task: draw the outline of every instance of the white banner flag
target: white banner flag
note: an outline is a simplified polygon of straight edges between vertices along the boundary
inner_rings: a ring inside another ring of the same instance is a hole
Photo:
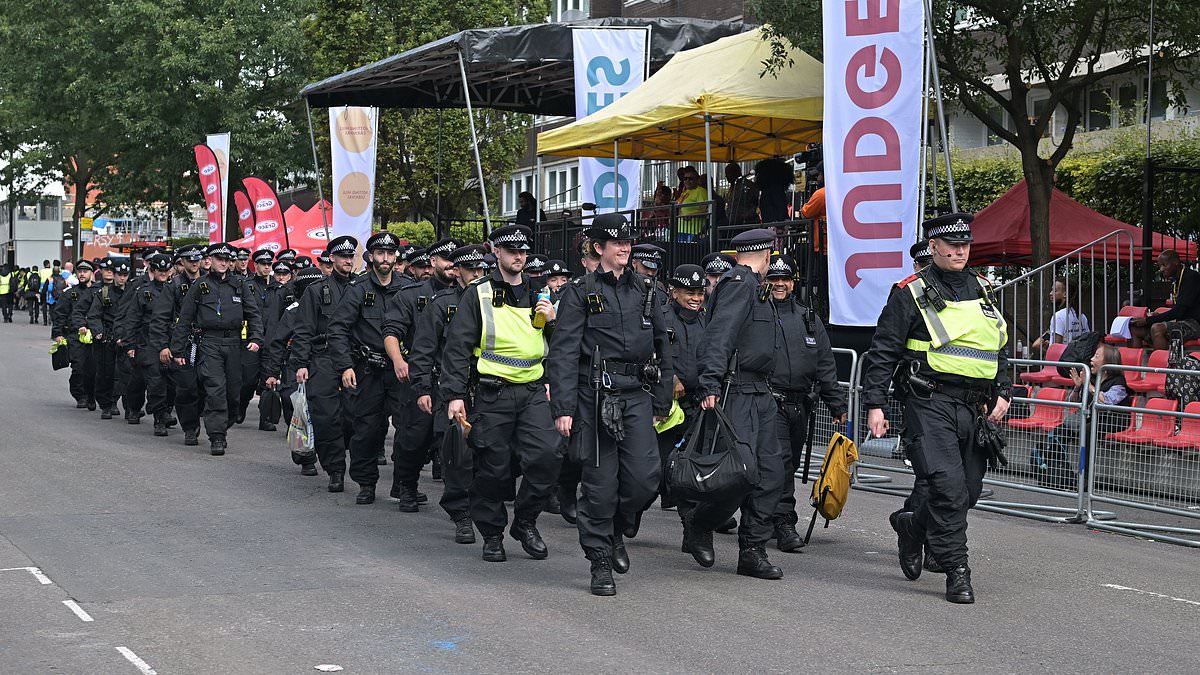
[[[572,30],[576,105],[576,118],[580,119],[609,105],[645,82],[648,33],[645,28],[576,28]],[[617,158],[614,172],[614,158],[580,158],[581,202],[597,204],[597,213],[637,209],[640,205],[641,161]]]
[[[349,235],[355,237],[363,247],[371,233],[373,210],[377,140],[378,108],[345,106],[329,109],[332,164],[333,204],[330,237]]]
[[[216,158],[220,172],[219,217],[219,236],[215,241],[224,241],[223,234],[227,225],[225,218],[228,209],[227,202],[229,196],[228,188],[231,142],[231,133],[219,133],[206,136],[206,143],[213,152]]]
[[[922,0],[855,0],[824,3],[824,156],[828,229],[830,322],[841,326],[875,326],[891,285],[911,272],[907,251],[915,240],[918,218],[922,65],[924,20]]]

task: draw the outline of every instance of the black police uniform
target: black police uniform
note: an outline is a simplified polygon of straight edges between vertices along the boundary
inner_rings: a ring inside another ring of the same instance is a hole
[[[204,404],[203,390],[196,371],[197,342],[195,334],[190,331],[182,351],[176,352],[172,344],[172,335],[181,312],[183,300],[191,288],[200,280],[200,276],[191,279],[185,272],[171,277],[154,303],[148,335],[149,346],[156,356],[164,349],[170,349],[173,357],[167,367],[168,386],[174,390],[174,406],[180,426],[185,434],[185,444],[196,445],[200,424],[200,417]],[[186,362],[180,366],[173,358],[183,358]]]
[[[262,396],[272,395],[280,402],[283,419],[289,424],[294,412],[291,395],[297,391],[298,384],[295,378],[295,369],[291,362],[291,349],[300,312],[299,302],[293,302],[283,309],[283,314],[270,328],[263,350],[264,356],[260,359],[261,369],[257,377],[264,385]],[[292,452],[291,457],[294,463],[302,467],[305,475],[316,475],[315,465],[316,459],[313,455],[302,455]],[[265,381],[271,377],[277,378],[278,383],[273,390],[265,388]]]
[[[401,387],[384,347],[383,324],[385,306],[401,286],[399,276],[392,275],[387,284],[382,284],[373,270],[351,281],[340,303],[336,306],[328,325],[329,352],[334,370],[339,374],[352,368],[356,375],[357,386],[348,392],[347,410],[353,420],[353,434],[350,444],[349,476],[360,486],[359,504],[374,502],[374,490],[379,477],[377,458],[383,447],[389,420],[399,412]]]
[[[77,408],[90,407],[95,409],[95,362],[92,357],[91,346],[80,342],[78,328],[82,325],[75,322],[76,310],[90,301],[91,283],[85,285],[81,283],[64,291],[55,306],[55,335],[63,337],[67,340],[72,373],[69,378],[69,390],[76,403]]]
[[[778,409],[776,430],[785,461],[783,489],[773,518],[773,536],[781,550],[796,550],[804,544],[795,531],[797,520],[794,472],[804,465],[805,448],[810,439],[809,431],[818,401],[823,401],[834,419],[846,413],[848,406],[846,394],[838,384],[836,364],[827,332],[819,317],[794,296],[776,304],[778,340],[774,370],[770,382]]]
[[[552,418],[573,417],[572,434],[581,437],[572,447],[580,454],[582,494],[577,508],[580,545],[593,566],[593,583],[614,556],[624,556],[622,533],[636,525],[641,512],[653,501],[659,488],[660,464],[652,416],[664,417],[670,412],[673,371],[669,341],[661,308],[647,302],[647,279],[627,269],[619,276],[602,268],[564,286],[547,362],[551,394]],[[617,407],[624,429],[624,439],[616,442],[610,433],[598,429],[591,363],[596,346],[603,371],[601,397]],[[595,227],[610,230],[611,238],[632,238],[621,217],[610,224],[604,215],[594,219]],[[658,384],[650,384],[643,374],[656,356],[660,359]]]
[[[169,411],[168,386],[166,367],[160,362],[159,351],[150,348],[150,331],[154,307],[166,287],[166,282],[149,280],[128,294],[129,301],[118,328],[118,334],[124,349],[133,351],[134,376],[129,386],[137,388],[139,380],[144,391],[148,412],[154,417],[155,435],[166,436],[166,424]]]
[[[335,272],[328,277],[309,286],[302,295],[294,328],[291,363],[295,370],[307,369],[309,373],[306,389],[318,458],[322,468],[330,477],[331,489],[339,492],[346,469],[346,455],[353,432],[353,422],[346,403],[347,393],[341,390],[341,372],[334,365],[329,352],[329,322],[351,283],[351,277]]]
[[[102,418],[109,418],[117,413],[117,402],[123,393],[123,389],[117,386],[117,339],[115,327],[118,306],[125,292],[124,286],[119,286],[114,282],[102,284],[100,288],[92,293],[87,313],[87,324],[93,335],[93,350],[96,360],[96,382],[95,389],[97,402],[102,412]]]
[[[911,441],[907,449],[916,476],[928,492],[915,491],[909,505],[913,512],[896,511],[890,519],[901,541],[901,563],[906,575],[915,580],[920,573],[923,542],[927,544],[938,565],[947,572],[947,600],[973,603],[966,534],[968,510],[979,500],[988,457],[976,445],[977,422],[994,406],[998,397],[1009,398],[1011,386],[1004,349],[997,351],[997,376],[991,381],[932,370],[924,353],[907,349],[907,340],[931,340],[922,313],[906,286],[919,278],[943,300],[966,301],[987,298],[973,270],[948,271],[938,267],[936,263],[898,284],[903,292],[892,293],[881,313],[863,376],[863,407],[886,409],[889,386],[897,369],[915,374],[898,388],[905,397],[904,424]],[[927,237],[936,239],[943,230],[969,241],[969,215],[951,214],[925,223]],[[933,382],[933,389],[920,386],[921,382]]]
[[[242,375],[241,358],[246,349],[242,337],[243,321],[246,325],[247,341],[261,346],[263,341],[261,315],[257,300],[246,281],[235,281],[228,273],[220,276],[211,271],[191,286],[181,302],[179,319],[172,333],[171,352],[177,356],[185,354],[193,334],[198,341],[197,354],[195,361],[196,374],[205,394],[204,426],[214,453],[224,452],[227,429],[234,424]]]
[[[775,428],[776,408],[768,387],[779,339],[774,326],[778,318],[773,301],[758,274],[740,263],[724,274],[712,295],[705,344],[701,352],[701,396],[722,396],[723,383],[732,364],[733,370],[728,397],[718,401],[727,414],[738,437],[753,448],[758,461],[759,483],[742,499],[701,502],[689,515],[684,527],[692,539],[691,552],[704,567],[712,564],[711,533],[741,507],[738,573],[761,578],[779,578],[783,572],[767,561],[764,548],[772,533],[772,521],[784,482],[785,467]],[[738,234],[733,243],[741,251],[768,249],[775,234],[767,229]],[[736,352],[736,362],[730,362]]]
[[[240,424],[244,420],[250,402],[260,387],[259,372],[264,354],[247,351],[242,357],[242,373],[237,412],[237,420]],[[271,327],[269,318],[272,314],[272,308],[277,319],[280,308],[273,306],[275,292],[278,285],[272,277],[256,275],[246,278],[247,284],[255,296],[263,315],[263,324],[264,336],[269,335]],[[260,401],[260,413],[263,408]]]
[[[286,308],[295,303],[294,279],[282,284],[277,283],[267,292],[265,303],[261,306],[264,335],[269,336],[275,333],[275,328],[282,319]],[[259,392],[258,408],[260,417],[259,429],[265,431],[275,431],[281,415],[286,410],[282,402],[282,389],[272,390],[263,388],[260,373],[256,372],[252,375],[256,385],[252,392]],[[267,357],[260,354],[260,368],[262,359]],[[266,347],[270,347],[269,342]]]
[[[687,512],[688,505],[679,503],[670,493],[667,483],[667,465],[670,454],[700,411],[700,393],[699,366],[700,348],[704,340],[706,321],[703,310],[693,311],[672,301],[667,305],[666,324],[671,350],[671,360],[674,367],[674,373],[684,388],[684,395],[677,401],[686,416],[683,422],[658,434],[658,444],[663,474],[660,483],[661,504],[663,508],[679,507],[681,516]],[[702,290],[705,279],[698,266],[679,266],[685,276],[681,277],[678,269],[672,278],[672,284],[681,287],[691,287],[696,282]],[[691,278],[692,274],[697,274],[699,278],[693,282]]]
[[[561,437],[555,429],[543,379],[525,383],[510,382],[499,377],[479,375],[475,390],[474,403],[469,419],[473,429],[469,441],[474,450],[474,483],[470,495],[471,517],[484,538],[500,536],[509,522],[504,502],[514,488],[513,463],[518,462],[522,475],[520,487],[516,492],[511,535],[520,542],[530,556],[539,559],[546,557],[547,551],[536,528],[536,521],[554,489],[560,468],[557,451]],[[442,363],[445,400],[466,399],[472,351],[479,346],[484,328],[478,286],[489,281],[495,295],[503,296],[498,300],[507,306],[529,310],[531,320],[537,293],[529,288],[526,276],[516,285],[507,284],[498,270],[494,271],[466,289],[460,298],[458,310],[448,328]],[[525,226],[512,226],[494,231],[493,241],[506,230]]]

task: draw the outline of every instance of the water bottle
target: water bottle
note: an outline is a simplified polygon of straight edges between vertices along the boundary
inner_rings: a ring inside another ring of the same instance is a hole
[[[534,328],[540,329],[544,328],[546,321],[545,315],[541,312],[535,310],[532,317],[532,324]],[[549,289],[543,289],[537,293],[535,306],[543,300],[550,301],[550,293]]]
[[[1015,347],[1015,354],[1020,358],[1025,358],[1024,354],[1025,355],[1023,343],[1019,338]]]

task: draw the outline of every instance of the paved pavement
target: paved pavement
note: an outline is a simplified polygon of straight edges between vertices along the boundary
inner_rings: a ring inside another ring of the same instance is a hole
[[[278,435],[257,431],[254,418],[231,433],[229,455],[211,458],[206,447],[186,448],[177,429],[168,439],[153,438],[149,424],[133,426],[73,408],[64,373],[50,372],[45,328],[0,324],[0,613],[0,673],[306,673],[328,663],[351,673],[577,673],[591,672],[694,673],[822,671],[831,672],[1195,672],[1200,646],[1200,557],[1196,550],[985,513],[972,514],[970,535],[978,604],[958,607],[942,600],[943,578],[933,575],[908,583],[896,567],[894,538],[885,521],[897,498],[855,491],[845,514],[799,555],[770,553],[786,572],[781,582],[735,576],[736,538],[717,535],[718,565],[703,571],[680,551],[677,515],[652,509],[630,550],[633,570],[619,579],[616,598],[593,598],[575,532],[557,516],[545,515],[539,524],[552,552],[548,561],[530,561],[510,539],[506,565],[481,562],[478,547],[454,545],[451,524],[436,507],[404,515],[385,499],[371,506],[353,505],[354,488],[339,496],[324,492],[325,479],[300,477]],[[421,487],[435,504],[441,485],[424,479]]]

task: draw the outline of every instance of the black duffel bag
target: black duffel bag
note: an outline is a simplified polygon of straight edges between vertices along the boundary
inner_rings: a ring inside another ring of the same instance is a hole
[[[760,482],[756,455],[749,444],[738,439],[724,411],[719,407],[702,413],[688,431],[686,443],[670,455],[667,469],[671,494],[679,498],[694,501],[718,501],[731,500],[749,493]],[[704,432],[705,424],[712,419],[715,427],[708,436]]]

